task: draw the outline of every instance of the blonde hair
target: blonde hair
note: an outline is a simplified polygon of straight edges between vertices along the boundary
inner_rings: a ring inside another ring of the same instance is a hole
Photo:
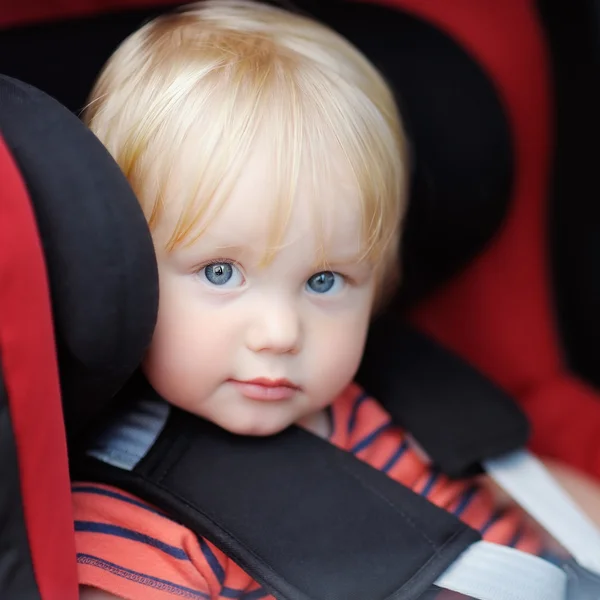
[[[196,135],[192,165],[190,194],[168,243],[169,249],[200,236],[229,194],[260,133],[267,130],[273,151],[274,171],[278,201],[269,247],[275,250],[287,225],[299,176],[305,176],[317,188],[329,168],[333,146],[347,163],[360,193],[363,224],[363,255],[383,265],[387,276],[396,272],[400,223],[405,203],[406,172],[404,138],[393,95],[380,74],[358,50],[331,29],[304,16],[247,0],[206,0],[156,18],[126,39],[111,57],[95,85],[83,117],[121,167],[137,195],[151,229],[156,227],[164,205],[165,193],[185,143]]]

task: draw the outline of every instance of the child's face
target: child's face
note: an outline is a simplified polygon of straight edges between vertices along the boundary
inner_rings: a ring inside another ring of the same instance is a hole
[[[272,206],[267,186],[268,164],[259,151],[254,153],[220,213],[192,246],[183,245],[169,252],[164,249],[181,208],[177,197],[168,197],[164,213],[154,236],[159,268],[160,300],[157,328],[144,365],[147,377],[157,391],[169,402],[237,434],[270,435],[296,422],[306,420],[331,403],[354,376],[361,359],[372,308],[375,283],[374,265],[356,259],[361,249],[361,215],[356,191],[340,177],[317,198],[309,198],[301,183],[281,248],[266,266],[262,263],[270,230]],[[328,207],[319,211],[325,226],[325,239],[314,230],[314,205]],[[316,265],[324,241],[329,273]]]

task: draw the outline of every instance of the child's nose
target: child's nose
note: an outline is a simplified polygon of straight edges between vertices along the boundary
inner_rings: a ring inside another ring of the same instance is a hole
[[[279,300],[259,306],[256,319],[248,330],[247,345],[253,352],[260,352],[267,351],[279,354],[296,353],[300,350],[301,334],[301,328],[299,315],[297,309],[292,302]]]

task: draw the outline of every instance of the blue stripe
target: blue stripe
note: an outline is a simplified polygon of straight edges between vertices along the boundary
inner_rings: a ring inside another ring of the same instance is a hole
[[[181,550],[139,533],[119,527],[98,523],[75,521],[75,531],[88,531],[113,535],[142,542],[158,548],[179,559],[189,560],[188,556]],[[268,596],[267,592],[261,588],[249,592],[223,586],[219,595],[223,597],[240,600],[258,600]],[[199,538],[200,546],[209,566],[222,587],[225,579],[225,573],[217,558],[204,539]],[[107,569],[112,572],[116,569],[128,570],[111,563],[106,563],[111,566]],[[131,573],[152,579],[155,579],[146,574],[142,574],[131,571]],[[98,561],[107,562],[95,557],[89,557]],[[155,580],[178,587],[173,583]],[[202,593],[201,597],[210,597]]]
[[[391,427],[391,422],[387,422],[382,425],[360,441],[351,449],[352,454],[357,454],[372,444],[379,435]]]
[[[524,530],[523,525],[519,525],[519,526],[513,537],[509,543],[508,546],[513,547],[515,547],[519,542],[524,533]]]
[[[143,542],[158,548],[175,557],[184,560],[189,560],[189,557],[181,549],[170,546],[152,538],[136,532],[115,526],[104,524],[86,524],[87,529],[83,528],[83,522],[78,522],[80,529],[76,523],[76,530],[83,531],[94,531],[100,533],[104,533]],[[161,516],[168,518],[167,516],[139,502],[118,493],[90,486],[81,486],[71,490],[74,492],[82,492],[103,495],[127,502]],[[198,537],[200,548],[210,568],[221,585],[223,585],[225,578],[225,573],[221,564],[204,539]],[[237,594],[243,591],[231,590]]]
[[[266,598],[270,594],[260,587],[259,589],[246,593],[242,596],[240,600],[259,600],[262,598]]]
[[[225,580],[225,572],[221,564],[216,556],[211,549],[207,542],[202,538],[198,537],[200,548],[208,564],[222,587]]]
[[[87,493],[105,496],[119,500],[133,505],[146,510],[149,512],[162,516],[166,518],[165,514],[140,501],[135,500],[126,496],[113,491],[103,489],[91,486],[80,486],[76,487],[72,487],[72,493]]]
[[[189,561],[188,555],[182,549],[167,544],[159,540],[132,530],[117,526],[104,523],[85,521],[75,521],[75,531],[80,532],[90,532],[116,536],[145,544],[156,548],[177,559]]]
[[[420,495],[427,497],[431,491],[437,480],[440,474],[438,470],[433,470],[430,475],[428,480],[423,490]]]
[[[238,590],[231,588],[230,588],[224,587],[226,588],[222,588],[219,595],[222,597],[229,598],[237,599],[239,600],[244,592],[244,590]]]
[[[367,393],[363,393],[355,400],[348,423],[348,433],[352,433],[356,424],[357,414],[360,407],[368,397]]]
[[[398,448],[388,460],[383,467],[381,472],[388,473],[392,469],[401,457],[408,449],[408,443],[405,441],[403,441]]]
[[[265,598],[269,595],[265,590],[261,588],[248,592],[242,590],[238,590],[230,588],[222,588],[220,595],[221,597],[234,599],[239,600],[260,600],[261,598]]]
[[[483,526],[480,531],[482,537],[494,524],[500,520],[505,513],[505,510],[496,510],[488,520]]]
[[[203,599],[210,600],[210,595],[206,593],[176,584],[167,580],[161,579],[142,573],[125,568],[95,556],[79,553],[77,556],[77,563],[90,565],[111,573],[115,575],[148,587],[161,590],[182,598],[195,599]]]
[[[472,499],[473,499],[477,491],[477,487],[471,486],[463,493],[460,501],[457,507],[454,511],[454,516],[460,517],[467,507]]]

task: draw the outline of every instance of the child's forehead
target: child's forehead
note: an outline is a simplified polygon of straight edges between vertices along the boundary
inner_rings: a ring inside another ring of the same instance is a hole
[[[207,211],[198,219],[191,231],[190,238],[200,235],[204,242],[225,247],[247,245],[259,248],[272,238],[273,228],[277,229],[282,246],[294,245],[301,240],[312,239],[321,246],[323,251],[347,254],[360,252],[363,225],[360,190],[341,161],[331,160],[332,168],[316,177],[301,169],[293,185],[280,184],[274,174],[275,166],[270,152],[262,146],[256,146],[231,186],[219,201],[209,203]],[[176,185],[166,190],[160,228],[168,236],[177,227],[186,211],[193,193],[192,185],[186,186],[185,177],[176,179]],[[191,200],[200,210],[203,203],[201,195]]]
[[[261,253],[286,248],[314,248],[314,252],[348,256],[354,256],[360,253],[361,243],[361,215],[357,209],[343,210],[338,201],[315,206],[312,199],[304,198],[300,193],[293,205],[289,218],[280,222],[275,219],[273,204],[278,200],[272,200],[265,194],[249,202],[235,194],[226,200],[222,210],[209,224],[201,236],[206,244],[211,244],[216,247],[250,247]],[[277,230],[277,248],[269,248],[269,240],[273,239],[273,229]]]

